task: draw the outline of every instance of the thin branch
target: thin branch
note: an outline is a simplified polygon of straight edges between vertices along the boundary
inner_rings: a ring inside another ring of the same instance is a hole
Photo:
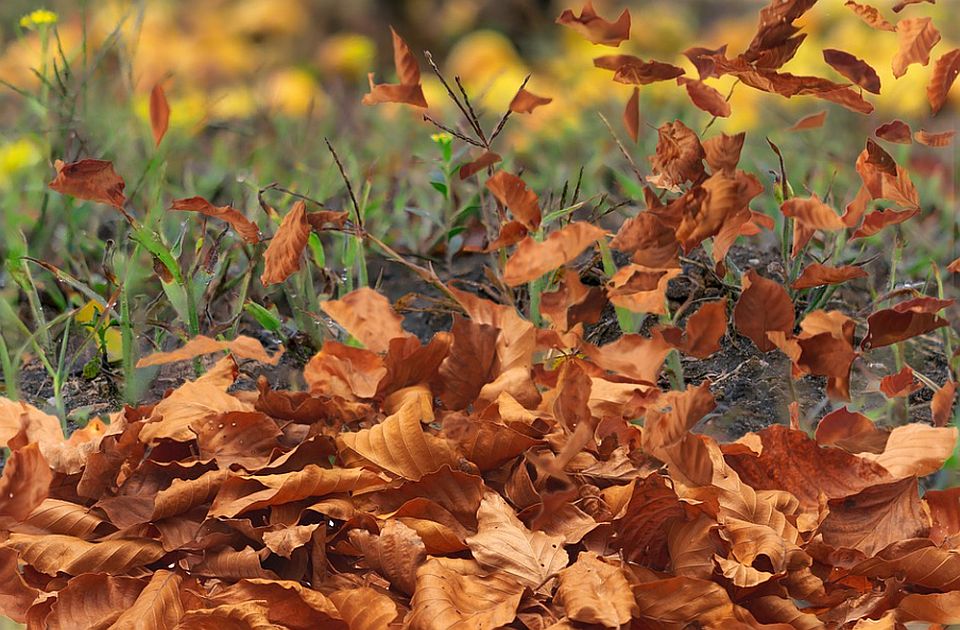
[[[740,82],[740,79],[738,79],[732,84],[728,93],[725,98],[725,102],[729,102],[736,87]],[[701,132],[700,134],[702,137],[716,121],[718,118],[718,116],[714,115]]]
[[[622,153],[627,160],[638,179],[642,184],[646,183],[644,177],[631,156],[619,139],[607,119],[601,112],[596,112],[607,128],[611,136],[614,140]]]
[[[490,142],[492,143],[498,136],[513,112],[508,108],[497,125],[491,137]],[[523,81],[517,92],[518,93],[524,89],[531,77],[532,76],[528,74]]]
[[[476,140],[465,135],[447,126],[432,118],[428,114],[423,114],[423,120],[429,122],[443,131],[450,134],[467,143],[481,148],[485,148],[487,147]]]
[[[358,237],[362,235],[363,229],[363,220],[359,204],[356,197],[350,180],[345,171],[345,169],[336,151],[328,138],[325,137],[324,140],[333,157],[348,191],[357,219],[357,233]]]
[[[469,112],[471,122],[480,139],[486,146],[490,146],[486,138],[481,127],[479,118],[473,108],[468,95],[461,81],[460,77],[457,74],[454,78],[457,86],[463,98],[463,100]]]
[[[453,91],[435,62],[430,51],[424,51],[425,58],[435,74],[439,79],[446,90],[449,97],[453,100],[464,116],[474,129],[475,132],[478,129],[469,111]],[[484,138],[482,140],[482,131],[480,131],[478,137],[484,143],[478,146],[488,147]]]

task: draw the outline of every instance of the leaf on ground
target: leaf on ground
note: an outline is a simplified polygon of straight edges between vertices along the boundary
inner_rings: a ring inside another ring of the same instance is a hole
[[[283,349],[271,356],[264,349],[260,341],[251,337],[241,335],[230,341],[219,341],[200,334],[191,339],[179,349],[168,352],[156,352],[140,359],[135,367],[140,368],[170,363],[192,359],[199,356],[224,351],[228,351],[238,359],[248,359],[275,366],[279,361],[283,353]]]

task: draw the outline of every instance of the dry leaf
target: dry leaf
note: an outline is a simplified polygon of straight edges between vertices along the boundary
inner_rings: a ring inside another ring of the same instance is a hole
[[[304,201],[298,201],[293,208],[283,219],[264,253],[264,270],[261,276],[261,281],[264,285],[268,285],[282,282],[295,272],[299,270],[302,262],[302,255],[307,243],[310,232],[310,225],[306,217],[306,209]]]
[[[511,101],[508,108],[510,112],[530,114],[538,107],[551,103],[554,99],[537,95],[522,87],[516,94]]]
[[[156,146],[159,146],[168,129],[170,114],[170,109],[162,84],[157,83],[151,91],[149,102],[149,112],[152,131]]]
[[[615,22],[609,22],[600,17],[593,8],[592,2],[588,1],[583,6],[579,16],[575,16],[572,10],[564,10],[556,20],[557,24],[567,26],[575,30],[592,43],[616,47],[629,38],[631,22],[630,12],[625,9]]]
[[[927,88],[927,95],[932,114],[937,114],[946,102],[950,90],[960,72],[960,49],[954,49],[944,54],[935,62],[930,81]]]
[[[905,74],[909,65],[917,63],[924,66],[928,65],[930,51],[941,39],[940,33],[928,16],[921,18],[911,18],[900,20],[896,26],[898,38],[898,49],[893,59],[892,68],[894,76],[898,78]]]
[[[353,337],[362,343],[369,350],[379,353],[387,351],[391,339],[407,336],[402,327],[403,318],[395,312],[387,298],[368,287],[362,287],[351,292],[339,300],[330,300],[321,302],[321,309]]]
[[[733,320],[737,331],[746,336],[763,352],[771,351],[775,346],[766,335],[772,331],[781,331],[788,335],[792,333],[795,321],[794,307],[784,287],[778,283],[760,276],[754,270],[750,270],[743,278],[743,290],[733,310]]]
[[[58,160],[56,164],[57,175],[49,184],[49,188],[57,192],[75,197],[79,199],[94,201],[122,209],[126,201],[124,193],[125,182],[115,171],[111,162],[103,160],[91,159],[86,159],[67,164]]]
[[[533,280],[574,260],[597,240],[605,237],[606,233],[603,229],[585,222],[572,222],[561,229],[553,232],[541,243],[528,236],[521,241],[513,255],[509,258],[505,267],[503,279],[509,286],[516,286]]]
[[[279,361],[283,353],[282,348],[272,356],[267,353],[258,339],[241,335],[230,341],[219,341],[199,334],[177,350],[168,352],[156,352],[140,359],[135,367],[139,368],[164,364],[187,360],[204,355],[228,350],[236,358],[253,360],[275,366]]]
[[[171,206],[171,210],[198,212],[204,215],[221,219],[227,222],[247,243],[256,244],[260,241],[259,228],[238,210],[230,206],[215,206],[205,199],[199,196],[190,198],[175,200]]]

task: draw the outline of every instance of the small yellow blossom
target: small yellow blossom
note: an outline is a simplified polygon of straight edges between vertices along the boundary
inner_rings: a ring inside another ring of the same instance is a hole
[[[38,9],[21,17],[19,24],[22,28],[33,30],[42,26],[47,26],[57,23],[58,19],[58,14],[52,11],[44,9]]]
[[[25,137],[0,145],[0,183],[7,183],[16,174],[38,163],[42,159],[41,151],[35,142]]]

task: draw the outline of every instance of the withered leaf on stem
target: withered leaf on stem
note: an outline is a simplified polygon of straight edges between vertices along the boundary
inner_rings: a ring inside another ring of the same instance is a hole
[[[733,314],[734,324],[738,331],[749,338],[764,353],[776,348],[767,336],[767,332],[781,331],[789,335],[793,332],[795,320],[794,306],[783,286],[776,282],[762,277],[752,269],[743,276],[743,290],[734,308]]]
[[[540,96],[523,88],[521,88],[512,99],[509,105],[510,112],[528,114],[533,112],[537,108],[550,103],[554,100],[549,97]]]
[[[159,146],[169,127],[170,109],[162,84],[157,83],[151,91],[149,102],[149,110],[152,133],[155,141],[155,145]]]
[[[229,205],[223,206],[216,206],[200,196],[198,196],[173,201],[171,205],[172,210],[197,212],[204,215],[221,219],[225,221],[248,243],[255,244],[260,241],[260,232],[258,227],[238,210]]]
[[[122,209],[126,199],[124,194],[125,182],[115,171],[113,165],[110,161],[94,159],[84,159],[73,163],[65,163],[59,160],[55,164],[57,172],[56,177],[49,183],[49,187],[54,191],[81,199],[101,203]]]
[[[300,269],[302,262],[302,254],[307,244],[310,231],[310,225],[306,217],[306,207],[304,201],[298,201],[291,210],[283,219],[264,253],[264,270],[261,276],[261,282],[265,285],[276,284],[284,281],[291,275]]]

